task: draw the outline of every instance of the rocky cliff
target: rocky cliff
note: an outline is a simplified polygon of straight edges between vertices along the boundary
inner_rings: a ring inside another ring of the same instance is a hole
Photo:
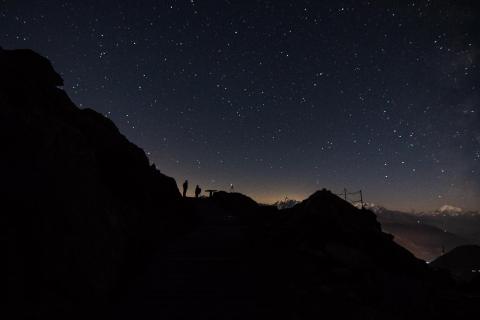
[[[170,230],[180,196],[175,180],[162,174],[151,165],[144,152],[125,138],[111,121],[93,110],[77,108],[62,89],[63,80],[53,69],[49,61],[30,50],[0,50],[0,136],[2,148],[0,159],[2,206],[2,219],[8,246],[8,296],[11,301],[38,311],[45,308],[66,308],[80,300],[97,301],[106,299],[112,289],[118,285],[119,278],[132,259],[138,259],[138,252],[149,238]]]

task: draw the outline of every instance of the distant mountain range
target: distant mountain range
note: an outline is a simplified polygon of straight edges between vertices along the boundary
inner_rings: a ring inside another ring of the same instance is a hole
[[[477,211],[465,210],[459,207],[454,206],[446,204],[437,209],[429,211],[413,212],[407,212],[409,213],[403,211],[395,210],[388,209],[382,206],[372,203],[364,203],[364,207],[375,212],[392,211],[405,213],[409,215],[416,216],[432,216],[441,215],[458,216],[456,215],[480,216],[480,212]],[[358,207],[362,206],[358,203],[356,205]]]
[[[435,211],[416,213],[410,213],[394,210],[390,210],[383,207],[367,203],[366,207],[375,213],[384,231],[393,235],[395,241],[409,250],[419,258],[427,261],[431,261],[444,253],[453,249],[458,246],[472,244],[480,244],[480,214],[477,212],[465,211],[460,208],[449,205],[445,205]]]

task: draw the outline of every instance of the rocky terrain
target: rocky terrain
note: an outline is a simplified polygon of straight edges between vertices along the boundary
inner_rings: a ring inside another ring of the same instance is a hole
[[[42,312],[51,307],[60,312],[74,301],[85,300],[89,303],[100,302],[108,297],[118,283],[118,279],[151,243],[168,231],[178,218],[178,201],[180,194],[173,179],[162,174],[150,164],[144,152],[125,138],[110,120],[90,109],[78,109],[61,88],[63,80],[53,69],[48,60],[29,50],[0,50],[0,134],[3,149],[1,161],[3,224],[7,229],[2,233],[8,246],[8,271],[7,275],[9,307],[29,305],[28,312]]]
[[[451,273],[453,277],[463,283],[471,281],[471,280],[480,276],[480,246],[474,245],[466,245],[457,247],[431,262],[431,266],[435,268],[447,270]]]

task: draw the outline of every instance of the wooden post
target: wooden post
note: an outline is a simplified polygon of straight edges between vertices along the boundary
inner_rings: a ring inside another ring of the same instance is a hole
[[[348,189],[344,188],[344,200],[347,201],[347,190]]]

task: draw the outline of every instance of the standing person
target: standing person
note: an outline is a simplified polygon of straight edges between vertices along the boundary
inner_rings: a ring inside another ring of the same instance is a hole
[[[195,198],[198,198],[201,192],[201,187],[200,189],[199,185],[196,185],[195,192]]]
[[[185,180],[183,184],[183,197],[186,197],[186,195],[188,187],[188,180]]]
[[[232,182],[230,185],[230,191],[231,193],[234,192],[234,187]]]

